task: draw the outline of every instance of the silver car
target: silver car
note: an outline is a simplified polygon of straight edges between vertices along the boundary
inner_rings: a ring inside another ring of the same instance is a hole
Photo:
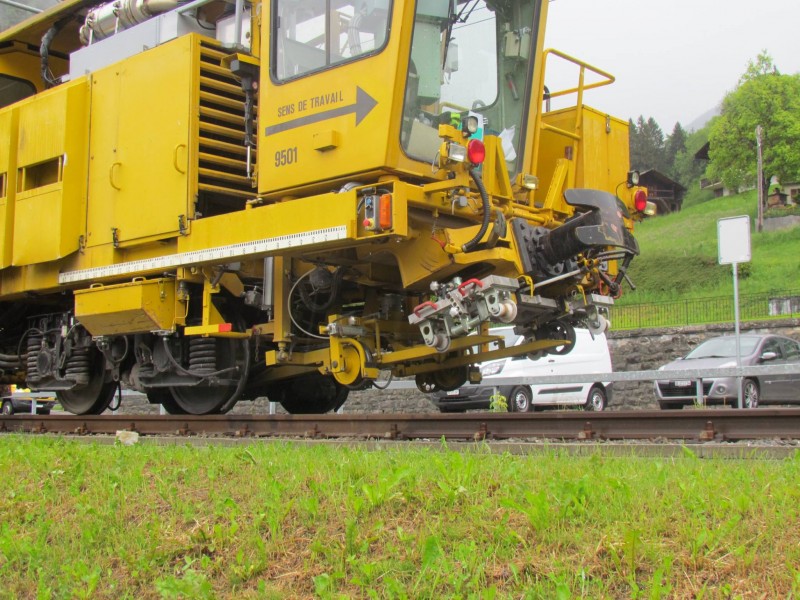
[[[800,343],[787,337],[776,335],[748,335],[740,335],[740,353],[742,366],[789,364],[797,364],[798,370],[793,374],[744,378],[742,385],[742,400],[745,408],[756,408],[759,404],[800,402]],[[659,367],[661,371],[688,370],[736,367],[736,336],[722,336],[709,339],[699,345],[683,358]],[[657,380],[654,385],[656,397],[662,409],[675,409],[695,403],[697,394],[696,380],[682,379]],[[736,406],[737,392],[735,377],[702,378],[703,396],[706,404],[725,404]]]

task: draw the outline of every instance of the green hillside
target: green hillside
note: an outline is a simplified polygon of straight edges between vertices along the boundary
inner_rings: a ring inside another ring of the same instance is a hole
[[[618,305],[731,295],[733,291],[731,265],[718,265],[717,220],[722,218],[749,214],[751,220],[752,261],[739,267],[740,278],[739,283],[740,294],[800,290],[800,227],[781,231],[756,233],[757,193],[752,191],[734,196],[714,199],[688,207],[677,213],[651,218],[637,225],[634,233],[640,245],[641,253],[632,263],[629,274],[638,290],[632,291],[624,284],[623,296],[617,301]]]

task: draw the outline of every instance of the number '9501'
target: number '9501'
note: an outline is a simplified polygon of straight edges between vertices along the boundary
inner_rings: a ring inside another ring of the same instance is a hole
[[[284,149],[276,151],[274,157],[274,163],[275,167],[280,167],[296,163],[298,159],[298,150],[296,146],[292,148]]]

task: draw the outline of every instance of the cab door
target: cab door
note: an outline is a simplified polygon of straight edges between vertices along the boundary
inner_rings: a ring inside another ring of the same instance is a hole
[[[405,71],[398,66],[405,3],[382,0],[366,3],[354,0],[274,0],[266,12],[266,22],[262,29],[262,47],[267,55],[269,77],[262,77],[259,101],[259,193],[268,194],[277,190],[289,190],[318,182],[330,182],[350,174],[379,171],[385,164],[389,140],[396,141],[387,129],[392,121],[393,106],[403,100],[397,98],[398,76]]]

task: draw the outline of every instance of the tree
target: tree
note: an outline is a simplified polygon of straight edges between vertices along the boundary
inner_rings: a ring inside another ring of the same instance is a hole
[[[710,133],[710,156],[709,175],[720,180],[731,190],[754,184],[757,176],[755,128],[760,124],[763,129],[764,180],[759,184],[764,186],[774,174],[783,182],[800,180],[800,75],[783,75],[779,73],[770,56],[764,50],[755,61],[750,61],[735,90],[727,94],[723,102],[720,117],[713,122]]]
[[[711,124],[710,124],[699,130],[688,133],[684,133],[685,137],[684,147],[677,151],[673,162],[672,175],[675,179],[688,189],[702,177],[707,167],[705,160],[699,160],[695,158],[695,154],[708,142]]]
[[[667,139],[665,145],[665,155],[666,173],[675,180],[678,175],[676,165],[676,161],[679,153],[686,152],[687,133],[682,127],[679,121],[674,126],[672,134]]]
[[[656,169],[663,172],[666,168],[664,135],[660,127],[652,116],[646,120],[640,115],[636,123],[631,120],[629,122],[630,152],[631,168],[639,170]]]

